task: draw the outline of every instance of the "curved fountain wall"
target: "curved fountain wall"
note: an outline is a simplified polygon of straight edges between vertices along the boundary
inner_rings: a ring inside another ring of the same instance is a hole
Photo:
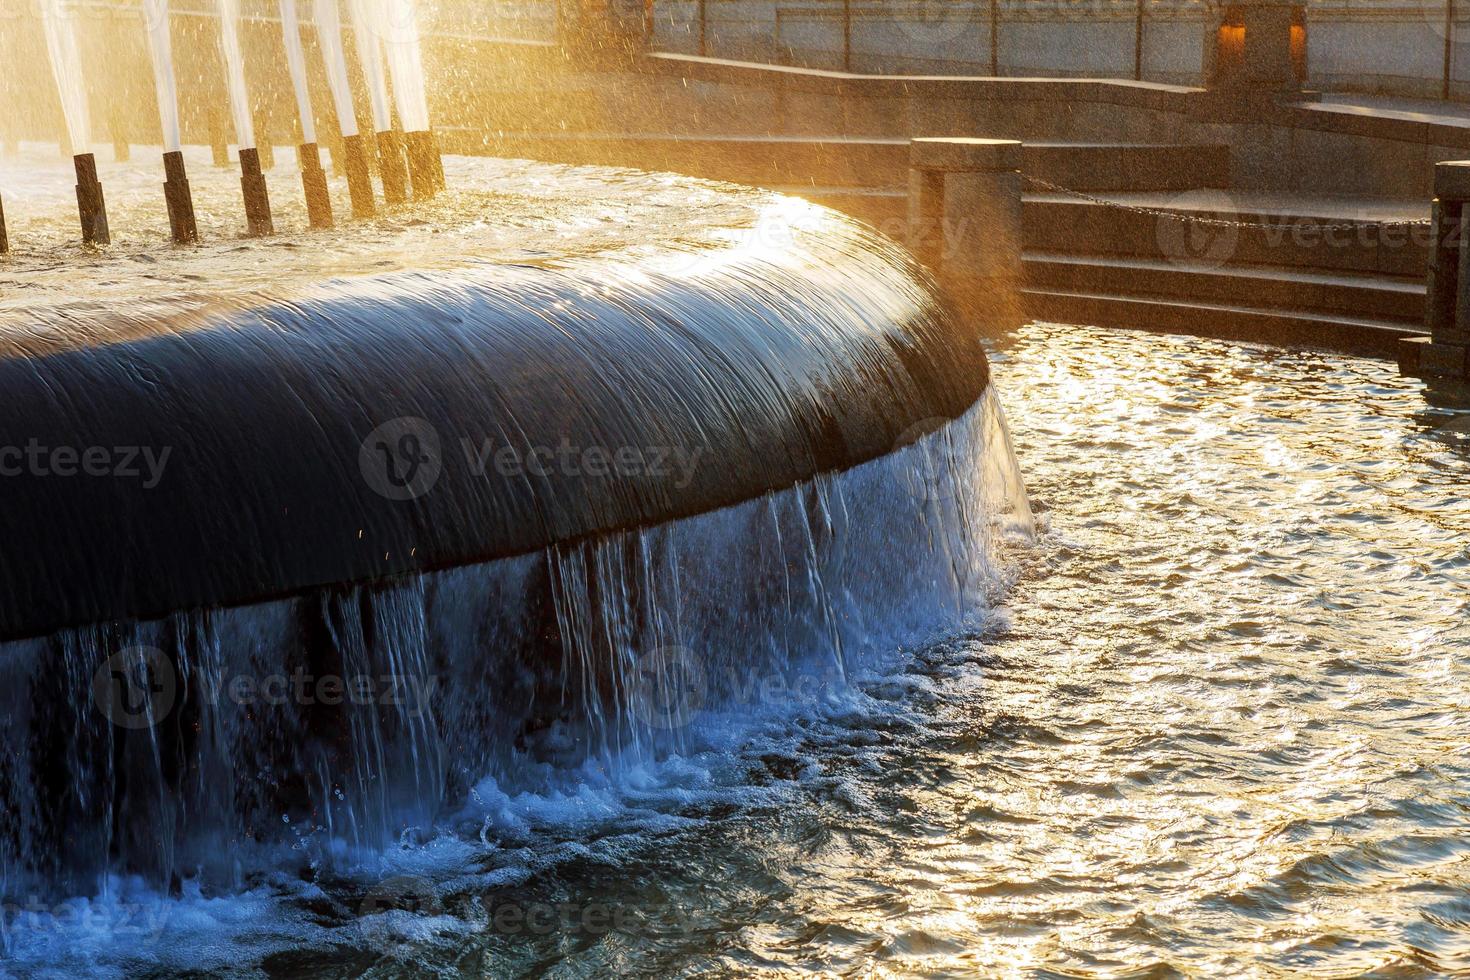
[[[448,272],[347,280],[211,318],[182,330],[165,316],[131,323],[128,340],[0,360],[0,446],[8,449],[0,523],[0,638],[34,635],[77,624],[161,616],[177,609],[238,604],[331,583],[365,580],[525,553],[553,543],[702,512],[881,455],[918,421],[962,414],[987,385],[986,359],[975,334],[949,313],[926,279],[896,246],[843,221],[781,246],[679,257],[680,271],[617,260],[579,260],[553,268],[493,265]],[[74,473],[93,446],[106,451],[110,465],[132,464],[137,479],[60,478],[49,457],[37,468],[17,452],[31,447],[71,449],[63,461]],[[649,458],[600,477],[532,454],[562,446],[639,451]],[[60,316],[33,329],[47,344],[69,324]],[[512,453],[522,466],[497,468],[496,450]],[[393,487],[388,466],[419,485]]]
[[[13,818],[0,837],[0,894],[92,892],[114,872],[229,887],[262,868],[320,869],[454,821],[457,804],[487,775],[502,788],[528,784],[555,760],[599,759],[609,766],[678,748],[694,712],[751,698],[750,682],[818,678],[818,690],[904,642],[987,606],[1005,580],[998,542],[1031,522],[980,343],[899,247],[843,218],[814,233],[733,238],[730,245],[574,258],[347,279],[198,315],[158,315],[149,303],[98,322],[59,307],[0,337],[0,447],[76,448],[72,479],[26,467],[5,474],[0,581],[0,804]],[[89,447],[137,452],[137,478],[75,476]],[[594,471],[584,450],[605,451]]]

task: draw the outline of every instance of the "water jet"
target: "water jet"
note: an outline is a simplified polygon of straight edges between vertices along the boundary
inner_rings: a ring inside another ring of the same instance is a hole
[[[340,15],[336,3],[319,1],[313,6],[328,84],[332,95],[341,138],[340,149],[342,158],[333,157],[334,166],[346,176],[354,216],[358,218],[372,217],[376,212],[371,177],[365,149],[358,127],[341,34]]]
[[[429,199],[444,189],[444,177],[436,140],[430,127],[420,46],[420,40],[414,0],[370,0],[376,31],[381,39],[392,81],[392,90],[403,132],[402,143],[415,201]]]
[[[262,173],[263,161],[256,139],[255,124],[244,71],[244,62],[239,36],[239,13],[238,0],[218,0],[222,47],[230,105],[233,113],[238,156],[241,168],[241,184],[247,223],[247,235],[255,237],[273,234],[273,226],[266,184]]]
[[[332,206],[325,172],[321,165],[314,116],[306,74],[305,60],[295,0],[281,0],[280,6],[283,36],[289,70],[297,103],[303,142],[298,146],[298,158],[308,212],[310,226],[314,228],[330,228],[333,224]]]
[[[382,182],[385,201],[391,205],[402,204],[408,200],[408,176],[401,142],[393,124],[387,81],[383,64],[382,50],[373,13],[366,6],[368,0],[348,0],[355,44],[369,98],[374,126],[379,175]]]
[[[168,0],[143,0],[142,12],[147,32],[164,146],[163,160],[165,171],[164,191],[172,238],[179,245],[197,241],[198,235],[193,203],[181,150],[182,144],[171,43]]]

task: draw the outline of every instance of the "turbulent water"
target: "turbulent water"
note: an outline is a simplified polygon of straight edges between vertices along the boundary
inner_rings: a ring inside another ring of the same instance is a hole
[[[1038,545],[990,555],[1021,574],[1001,608],[976,595],[965,626],[948,613],[949,585],[912,604],[939,635],[866,653],[846,679],[816,668],[805,683],[748,684],[729,710],[699,709],[677,720],[678,742],[619,765],[608,756],[481,778],[456,823],[407,839],[342,875],[252,878],[236,894],[165,899],[123,880],[104,899],[8,917],[13,963],[140,974],[187,965],[279,976],[784,975],[800,971],[860,975],[1417,975],[1447,972],[1470,964],[1470,775],[1463,721],[1470,696],[1470,412],[1374,360],[1088,328],[1032,324],[996,354],[996,375],[1032,500],[1046,511]],[[895,476],[936,473],[930,456],[848,477],[837,493],[872,547],[855,565],[908,584],[929,562],[907,531]],[[953,497],[919,491],[929,509]]]

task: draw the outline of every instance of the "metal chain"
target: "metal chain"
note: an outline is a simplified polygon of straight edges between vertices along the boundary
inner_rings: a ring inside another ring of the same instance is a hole
[[[1206,217],[1193,213],[1134,205],[1111,200],[1060,185],[1021,171],[1022,179],[1047,190],[1078,198],[1098,205],[1132,212],[1158,218],[1167,218],[1209,226],[1257,229],[1270,223],[1266,221],[1239,221],[1221,218]],[[1421,219],[1378,221],[1371,219],[1363,219],[1356,221],[1319,224],[1313,224],[1311,228],[1321,231],[1353,231],[1370,224],[1386,227],[1426,227],[1432,223],[1430,219]]]

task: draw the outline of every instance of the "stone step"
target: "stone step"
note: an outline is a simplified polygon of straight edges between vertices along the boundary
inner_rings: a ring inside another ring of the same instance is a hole
[[[1318,347],[1396,358],[1402,339],[1423,335],[1423,331],[1406,328],[1402,324],[1361,317],[1334,316],[1307,311],[1277,310],[1244,305],[1122,296],[1028,287],[1022,291],[1026,312],[1032,319],[1192,334],[1283,345]]]
[[[1227,304],[1245,302],[1254,307],[1314,312],[1337,316],[1364,317],[1413,328],[1423,325],[1425,290],[1424,281],[1376,274],[1325,273],[1267,266],[1223,266],[1180,260],[1164,261],[1132,258],[1082,256],[1028,250],[1024,255],[1027,286],[1038,289]]]
[[[1354,202],[1343,202],[1337,213],[1305,213],[1289,209],[1248,208],[1233,204],[1229,195],[1218,190],[1121,200],[1127,207],[1112,206],[1055,194],[1026,194],[1023,211],[1025,247],[1037,251],[1161,260],[1173,259],[1206,264],[1286,267],[1334,272],[1376,273],[1408,277],[1423,277],[1426,270],[1428,227],[1386,224],[1375,217],[1354,218]],[[1159,208],[1168,212],[1238,222],[1240,226],[1222,227],[1130,209],[1138,207]]]
[[[1074,190],[1089,191],[1116,191],[1139,190],[1182,191],[1200,188],[1227,188],[1230,184],[1230,155],[1228,145],[1059,143],[1027,143],[1023,147],[1023,172]]]
[[[902,139],[792,136],[686,135],[662,133],[497,133],[484,143],[484,153],[557,162],[666,170],[701,177],[765,186],[802,186],[902,188],[907,185],[908,140]],[[1175,191],[1198,187],[1226,187],[1229,181],[1229,150],[1224,145],[1132,144],[1026,142],[1023,149],[1022,171],[1068,188],[1091,191]]]

